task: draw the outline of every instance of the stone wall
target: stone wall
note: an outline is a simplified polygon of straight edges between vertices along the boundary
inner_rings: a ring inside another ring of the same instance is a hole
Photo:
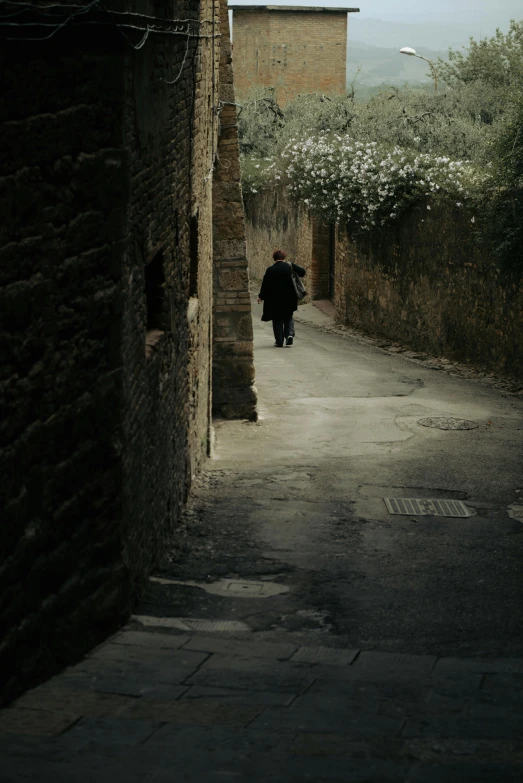
[[[329,228],[310,216],[308,210],[292,202],[283,190],[263,191],[245,196],[247,246],[250,274],[253,281],[258,287],[268,266],[273,263],[271,254],[277,249],[285,250],[289,258],[305,268],[307,273],[304,281],[308,294],[303,303],[311,300],[328,298],[329,294],[328,272],[329,268]]]
[[[246,197],[247,245],[251,277],[260,281],[275,248],[280,247],[307,269],[306,284],[311,299],[332,298],[336,306],[337,320],[378,336],[403,343],[428,354],[470,363],[490,371],[519,376],[523,375],[523,343],[520,336],[523,319],[523,291],[520,272],[501,269],[478,248],[471,217],[460,209],[423,204],[411,209],[397,225],[353,241],[344,226],[332,227],[309,217],[306,211],[289,202],[284,191],[251,193]],[[329,286],[329,268],[333,278]]]
[[[346,85],[347,9],[321,8],[286,8],[274,6],[244,7],[233,5],[233,32],[236,91],[240,97],[256,86],[275,87],[277,101],[282,105],[298,95],[318,92],[345,94]]]
[[[152,33],[136,51],[98,8],[89,27],[66,26],[47,43],[2,41],[1,58],[4,97],[0,119],[0,179],[4,208],[0,237],[0,312],[4,361],[0,370],[1,443],[0,450],[2,525],[0,533],[0,664],[4,700],[79,657],[126,618],[160,548],[177,519],[193,475],[209,446],[212,267],[211,179],[216,118],[219,45],[218,0],[143,1],[128,7],[150,16],[201,19],[187,37]],[[140,43],[143,33],[129,33],[132,43]]]
[[[256,420],[256,392],[254,386],[253,338],[248,266],[246,252],[245,225],[240,176],[238,133],[227,4],[223,1],[221,12],[221,47],[219,95],[220,101],[220,127],[213,186],[214,284],[213,410],[216,416]]]
[[[374,334],[409,345],[416,350],[462,362],[469,362],[486,370],[519,376],[523,375],[523,343],[521,339],[521,325],[523,321],[523,290],[520,272],[500,269],[489,257],[477,250],[470,216],[460,209],[431,206],[430,213],[423,204],[408,211],[399,224],[369,238],[352,241],[344,228],[338,228],[336,247],[336,289],[335,300],[339,319]]]

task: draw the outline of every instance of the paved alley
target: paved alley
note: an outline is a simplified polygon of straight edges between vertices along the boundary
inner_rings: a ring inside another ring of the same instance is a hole
[[[78,664],[27,694],[0,714],[0,782],[211,783],[222,781],[417,783],[517,781],[523,780],[523,634],[521,621],[523,542],[523,402],[519,397],[423,364],[332,328],[332,321],[311,304],[302,307],[293,348],[275,349],[270,324],[260,323],[261,308],[254,304],[255,352],[260,417],[257,423],[218,421],[214,455],[196,486],[182,524],[128,626]],[[434,500],[464,517],[423,515]],[[384,500],[404,499],[398,515]]]

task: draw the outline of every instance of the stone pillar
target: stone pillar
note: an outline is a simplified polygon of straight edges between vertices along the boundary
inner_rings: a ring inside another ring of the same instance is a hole
[[[253,332],[245,233],[245,225],[240,173],[237,114],[235,102],[227,0],[221,0],[221,43],[219,97],[221,111],[216,163],[213,180],[213,243],[214,263],[213,284],[214,288],[213,349],[213,413],[230,419],[239,418],[257,420],[256,393],[254,385]]]

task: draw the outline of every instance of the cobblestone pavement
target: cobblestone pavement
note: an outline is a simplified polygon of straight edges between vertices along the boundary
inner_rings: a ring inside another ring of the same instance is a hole
[[[397,781],[419,783],[450,781],[521,781],[523,774],[523,661],[504,659],[484,661],[389,654],[323,647],[299,647],[291,643],[261,643],[228,639],[220,635],[124,630],[80,663],[27,694],[1,713],[1,783],[25,781],[140,783],[210,782],[229,780],[278,781]]]
[[[497,391],[418,367],[330,331],[323,320],[314,327],[299,323],[294,348],[276,352],[268,328],[256,325],[257,366],[261,416],[259,424],[232,422],[218,425],[216,455],[197,484],[183,522],[129,624],[83,660],[28,693],[0,713],[0,783],[216,783],[226,781],[344,783],[505,783],[523,780],[523,643],[520,618],[523,526],[506,509],[519,498],[521,403]],[[474,514],[467,520],[389,517],[383,496],[432,497],[462,498]],[[436,414],[472,418],[479,426],[473,431],[442,433],[417,426],[418,417]]]

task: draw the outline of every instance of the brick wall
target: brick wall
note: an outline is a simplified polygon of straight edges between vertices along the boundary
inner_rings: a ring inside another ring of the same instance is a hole
[[[8,698],[38,673],[50,671],[91,645],[121,619],[128,600],[127,578],[119,561],[121,505],[121,409],[119,405],[123,383],[120,357],[122,297],[120,287],[125,231],[122,216],[128,185],[123,137],[123,74],[118,54],[113,57],[100,52],[73,51],[62,38],[52,47],[2,44],[1,63],[4,98],[0,122],[0,184],[4,206],[0,237],[0,305],[3,353],[0,393],[2,433],[0,459],[2,508],[0,586],[0,667],[4,696]]]
[[[329,278],[330,228],[309,215],[308,210],[292,202],[283,190],[259,192],[245,196],[247,226],[247,248],[251,278],[259,284],[268,266],[273,263],[271,254],[277,249],[283,249],[290,259],[304,267],[307,271],[305,283],[308,294],[303,303],[311,300],[329,298]]]
[[[159,36],[131,62],[126,72],[126,145],[130,158],[130,199],[126,222],[129,240],[124,258],[123,281],[124,285],[123,360],[125,402],[123,475],[124,497],[125,560],[133,576],[133,595],[138,594],[143,581],[177,519],[192,479],[208,449],[209,435],[212,280],[212,171],[214,146],[217,129],[212,108],[217,106],[219,39],[207,38],[201,40]],[[219,7],[217,2],[213,29],[213,3],[194,1],[176,4],[176,16],[210,21],[200,26],[203,34],[219,33]],[[162,312],[160,324],[147,322],[148,309],[144,291],[148,274],[154,277],[154,267],[162,270],[164,282],[159,288]]]
[[[212,275],[211,172],[212,166],[219,39],[150,34],[143,47],[135,51],[112,25],[79,29],[68,26],[44,44],[2,42],[1,59],[4,96],[0,119],[0,179],[4,208],[0,237],[0,309],[4,361],[0,370],[1,443],[0,452],[2,523],[0,534],[0,667],[4,700],[79,657],[124,620],[168,532],[175,524],[193,474],[207,450],[209,433]],[[199,30],[213,34],[212,0],[176,2],[148,0],[135,9],[155,16],[208,19]]]
[[[256,86],[275,87],[277,99],[281,106],[298,95],[318,92],[344,94],[346,89],[346,65],[347,13],[314,8],[309,11],[254,10],[234,6],[233,17],[233,35],[236,91],[240,97]]]
[[[238,133],[227,4],[223,2],[221,8],[221,47],[219,96],[220,100],[220,127],[213,187],[214,271],[213,378],[213,408],[215,415],[227,418],[239,418],[256,419],[256,393],[254,384],[253,338],[248,266],[246,252],[245,225],[239,163]]]
[[[523,320],[523,289],[520,272],[501,269],[474,245],[470,216],[460,210],[433,206],[429,215],[425,204],[410,210],[398,224],[369,239],[351,240],[345,229],[339,227],[336,245],[336,303],[339,318],[354,326],[434,355],[471,363],[486,370],[511,374],[521,378],[523,374],[523,345],[521,339],[521,324]]]

